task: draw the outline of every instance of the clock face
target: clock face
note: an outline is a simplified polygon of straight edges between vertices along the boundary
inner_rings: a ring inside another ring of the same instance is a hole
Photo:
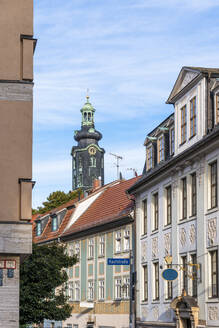
[[[95,155],[96,153],[96,148],[92,146],[90,147],[89,147],[88,151],[90,155]]]

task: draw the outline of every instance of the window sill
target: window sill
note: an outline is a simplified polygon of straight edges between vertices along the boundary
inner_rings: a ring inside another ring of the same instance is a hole
[[[142,300],[141,303],[141,305],[147,305],[148,304],[148,300]]]
[[[167,230],[171,228],[172,228],[172,224],[167,224],[169,225],[165,225],[163,228],[163,231]]]
[[[207,215],[218,211],[218,207],[213,207],[215,208],[210,208],[206,210],[208,211],[204,214]]]
[[[184,224],[184,223],[193,221],[197,219],[197,217],[190,217],[179,221],[178,224],[179,225]]]
[[[88,257],[87,260],[94,260],[94,257]]]
[[[155,299],[150,303],[155,304],[159,304],[160,302],[160,300],[159,299]]]
[[[122,251],[115,251],[115,253],[113,254],[117,255],[122,253]]]
[[[130,249],[126,249],[128,250],[124,250],[123,253],[129,253],[130,251]]]
[[[219,302],[219,298],[217,297],[214,298],[208,297],[208,301],[207,299],[206,303],[218,303]]]
[[[179,143],[179,147],[180,147],[186,143],[186,140],[184,141],[180,144]]]
[[[104,255],[98,255],[98,258],[104,258],[106,256]]]
[[[158,233],[158,229],[154,230],[151,232],[151,235],[154,235]]]
[[[143,239],[149,236],[147,235],[149,234],[145,234],[141,235],[140,239],[142,240]]]
[[[197,135],[195,134],[191,136],[190,135],[189,141],[195,137]]]
[[[168,298],[163,301],[164,304],[168,304],[171,303],[173,298]]]

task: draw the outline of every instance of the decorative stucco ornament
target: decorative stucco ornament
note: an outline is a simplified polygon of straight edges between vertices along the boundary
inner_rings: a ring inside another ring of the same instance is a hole
[[[152,240],[152,257],[155,258],[157,257],[158,253],[158,237],[154,237]]]
[[[189,232],[189,237],[191,245],[192,243],[193,245],[196,239],[196,229],[194,224],[191,224]]]
[[[143,241],[141,245],[142,246],[141,257],[141,261],[144,262],[146,261],[147,257],[147,245],[146,241]]]
[[[186,243],[186,232],[184,228],[181,228],[180,233],[180,240],[182,247],[184,247]]]
[[[148,309],[146,307],[142,307],[142,317],[146,319],[148,315]]]
[[[209,219],[208,222],[208,237],[209,241],[211,244],[215,242],[216,237],[217,233],[217,219],[215,218],[211,219]]]
[[[164,236],[164,243],[165,255],[171,254],[170,253],[170,233],[166,233]]]
[[[159,310],[158,306],[154,306],[156,307],[153,307],[153,316],[155,320],[158,320],[159,318]]]
[[[217,306],[209,306],[208,311],[208,316],[209,320],[213,320],[214,321],[218,320],[219,317],[218,316],[219,311]]]

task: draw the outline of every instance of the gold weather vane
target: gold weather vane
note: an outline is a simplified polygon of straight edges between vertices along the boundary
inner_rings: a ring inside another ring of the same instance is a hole
[[[87,103],[89,100],[89,88],[87,88],[87,95],[86,93]]]

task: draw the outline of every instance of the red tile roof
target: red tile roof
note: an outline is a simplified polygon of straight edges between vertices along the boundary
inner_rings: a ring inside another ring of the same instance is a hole
[[[80,205],[89,198],[97,194],[100,194],[83,213],[78,218],[66,231],[66,227],[74,214],[75,208],[68,209],[57,231],[53,232],[51,230],[51,216],[48,221],[41,235],[36,237],[36,223],[33,224],[33,238],[35,243],[50,241],[59,237],[65,236],[79,232],[97,226],[120,219],[127,217],[133,211],[134,205],[133,198],[126,194],[126,190],[137,181],[140,177],[136,177],[131,179],[113,182],[100,188],[87,197],[78,202],[75,200],[69,202],[51,211],[40,216],[41,219],[50,213],[56,213],[62,209],[66,208],[68,206],[75,204],[76,207]],[[39,216],[33,216],[35,221]]]

